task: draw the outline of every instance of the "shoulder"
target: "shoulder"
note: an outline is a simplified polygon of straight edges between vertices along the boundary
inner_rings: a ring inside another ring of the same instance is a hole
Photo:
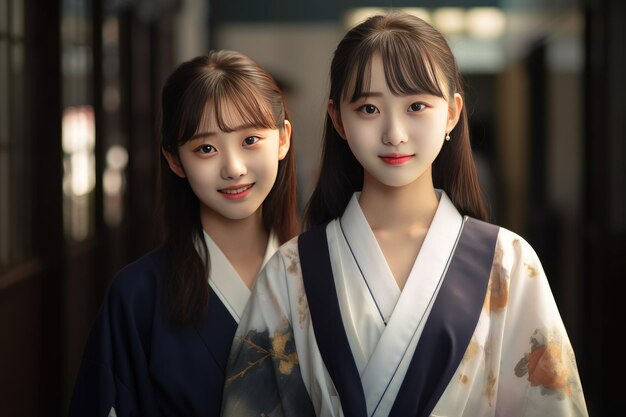
[[[260,278],[264,280],[277,281],[277,285],[293,287],[301,291],[303,277],[301,262],[303,257],[310,262],[308,263],[322,261],[320,250],[329,250],[327,246],[318,245],[320,237],[318,233],[314,238],[310,240],[308,245],[301,247],[301,239],[304,237],[312,237],[314,232],[325,231],[321,238],[327,242],[328,236],[334,236],[335,219],[321,228],[313,231],[307,231],[297,236],[282,244],[264,268],[264,272]]]
[[[332,235],[332,228],[337,221],[333,221],[328,224],[315,229],[304,232],[284,243],[277,252],[278,257],[280,257],[288,274],[297,275],[301,275],[301,261],[302,257],[311,258],[316,260],[320,258],[321,250],[328,250],[327,245],[321,245],[320,239],[327,243],[329,227]],[[301,246],[303,239],[307,239],[308,243]]]
[[[531,245],[520,235],[504,227],[471,218],[475,222],[480,225],[483,230],[491,229],[488,233],[480,234],[474,236],[486,236],[495,232],[495,244],[492,265],[491,278],[500,277],[502,282],[508,282],[514,277],[526,276],[533,278],[544,276],[540,281],[546,278],[539,258],[536,252]]]
[[[163,250],[159,248],[144,255],[120,270],[110,283],[102,301],[99,312],[93,324],[85,356],[94,360],[111,364],[109,344],[116,340],[124,340],[123,344],[125,348],[131,348],[138,340],[143,347],[149,346],[152,326],[158,294],[158,282],[162,274],[162,267],[165,256]]]
[[[532,246],[520,235],[504,227],[470,217],[467,217],[477,224],[484,230],[491,229],[491,233],[496,233],[496,247],[495,245],[496,258],[503,257],[511,261],[522,259],[534,260],[533,261],[538,263],[538,257]]]
[[[162,269],[167,256],[166,250],[164,246],[160,246],[145,254],[123,267],[118,273],[118,275],[129,273],[135,273],[147,270],[158,270]]]
[[[109,285],[106,297],[105,302],[116,304],[120,303],[125,304],[147,303],[153,304],[161,280],[164,273],[166,258],[166,253],[164,247],[160,247],[144,255],[122,268],[115,276]]]
[[[298,240],[299,236],[297,236],[282,244],[265,266],[259,276],[255,285],[255,292],[262,294],[271,293],[280,298],[288,299],[288,294],[299,289],[302,285],[302,278],[298,245]]]
[[[534,299],[538,302],[545,295],[551,294],[548,281],[539,258],[531,245],[520,235],[504,227],[500,227],[498,233],[491,270],[490,283],[492,300],[497,293],[502,297],[500,301],[506,304],[505,300],[511,297],[513,293],[517,293],[516,299]]]
[[[299,235],[292,238],[283,244],[279,247],[278,252],[284,257],[288,257],[293,255],[298,256],[299,251],[298,250],[298,242],[301,235]]]
[[[265,267],[266,275],[270,278],[296,273],[299,271],[300,255],[299,257],[298,242],[299,236],[296,236],[281,245],[269,261]]]
[[[531,245],[520,235],[504,227],[499,227],[499,231],[496,246],[496,256],[501,255],[503,263],[514,265],[518,263],[540,265],[540,261],[536,252]]]

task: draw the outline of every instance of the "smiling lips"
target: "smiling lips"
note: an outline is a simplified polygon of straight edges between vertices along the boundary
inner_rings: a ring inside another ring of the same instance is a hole
[[[245,198],[249,194],[251,189],[254,185],[256,184],[253,183],[249,184],[237,185],[218,190],[224,197],[230,200],[239,200]]]
[[[379,155],[380,159],[387,164],[392,165],[399,165],[403,164],[407,162],[415,156],[416,155],[400,154],[386,154],[384,155]]]

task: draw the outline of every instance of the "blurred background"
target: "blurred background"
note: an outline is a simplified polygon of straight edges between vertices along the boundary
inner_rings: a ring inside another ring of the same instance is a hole
[[[534,247],[542,261],[575,350],[591,416],[613,416],[623,409],[626,368],[620,343],[626,317],[623,310],[626,271],[626,48],[626,2],[619,0],[501,0],[341,1],[235,0],[0,0],[0,416],[64,416],[87,335],[107,285],[118,269],[157,245],[154,222],[158,168],[158,131],[160,92],[164,81],[178,63],[213,49],[235,49],[250,55],[274,75],[286,93],[293,120],[300,182],[300,203],[306,202],[316,175],[332,52],[346,30],[370,13],[399,7],[427,19],[447,35],[465,79],[474,151],[493,221],[524,236]]]

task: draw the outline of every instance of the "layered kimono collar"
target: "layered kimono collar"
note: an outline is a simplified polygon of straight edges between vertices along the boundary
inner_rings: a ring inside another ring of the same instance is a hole
[[[220,299],[237,323],[239,322],[250,296],[251,292],[230,262],[218,246],[207,233],[203,230],[205,242],[208,250],[210,261],[210,269],[208,279],[210,285],[215,293]],[[277,250],[280,245],[276,234],[272,231],[269,236],[267,245],[262,265],[262,269],[268,261]]]
[[[360,192],[355,192],[348,204],[340,220],[341,228],[365,279],[385,322],[389,320],[399,298],[401,291],[394,278],[371,228],[366,219],[359,204]],[[428,252],[432,249],[437,250],[441,248],[441,244],[448,241],[453,245],[462,222],[462,217],[444,191],[435,189],[439,204],[420,252]],[[418,259],[425,257],[418,255]]]
[[[348,257],[342,262],[345,273],[342,279],[350,284],[344,284],[343,305],[351,308],[369,304],[368,297],[363,295],[368,292],[380,315],[360,314],[359,318],[349,322],[346,332],[361,380],[369,415],[389,415],[411,358],[424,327],[440,288],[463,225],[463,218],[443,191],[436,190],[439,204],[402,291],[398,286],[373,232],[358,203],[359,193],[354,194],[339,222],[348,249],[360,273],[357,279]]]

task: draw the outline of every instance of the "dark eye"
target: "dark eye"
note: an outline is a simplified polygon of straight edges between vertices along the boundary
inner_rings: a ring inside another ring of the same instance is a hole
[[[252,136],[245,138],[243,141],[243,145],[250,146],[248,145],[252,145],[256,143],[260,140],[258,137],[254,136]]]
[[[365,104],[359,109],[362,111],[368,114],[374,114],[379,112],[376,106],[369,104]]]
[[[426,107],[423,103],[414,103],[409,106],[409,111],[414,112],[418,112],[422,110]]]
[[[217,151],[216,148],[211,145],[202,145],[198,150],[200,153],[205,154],[212,153]]]

